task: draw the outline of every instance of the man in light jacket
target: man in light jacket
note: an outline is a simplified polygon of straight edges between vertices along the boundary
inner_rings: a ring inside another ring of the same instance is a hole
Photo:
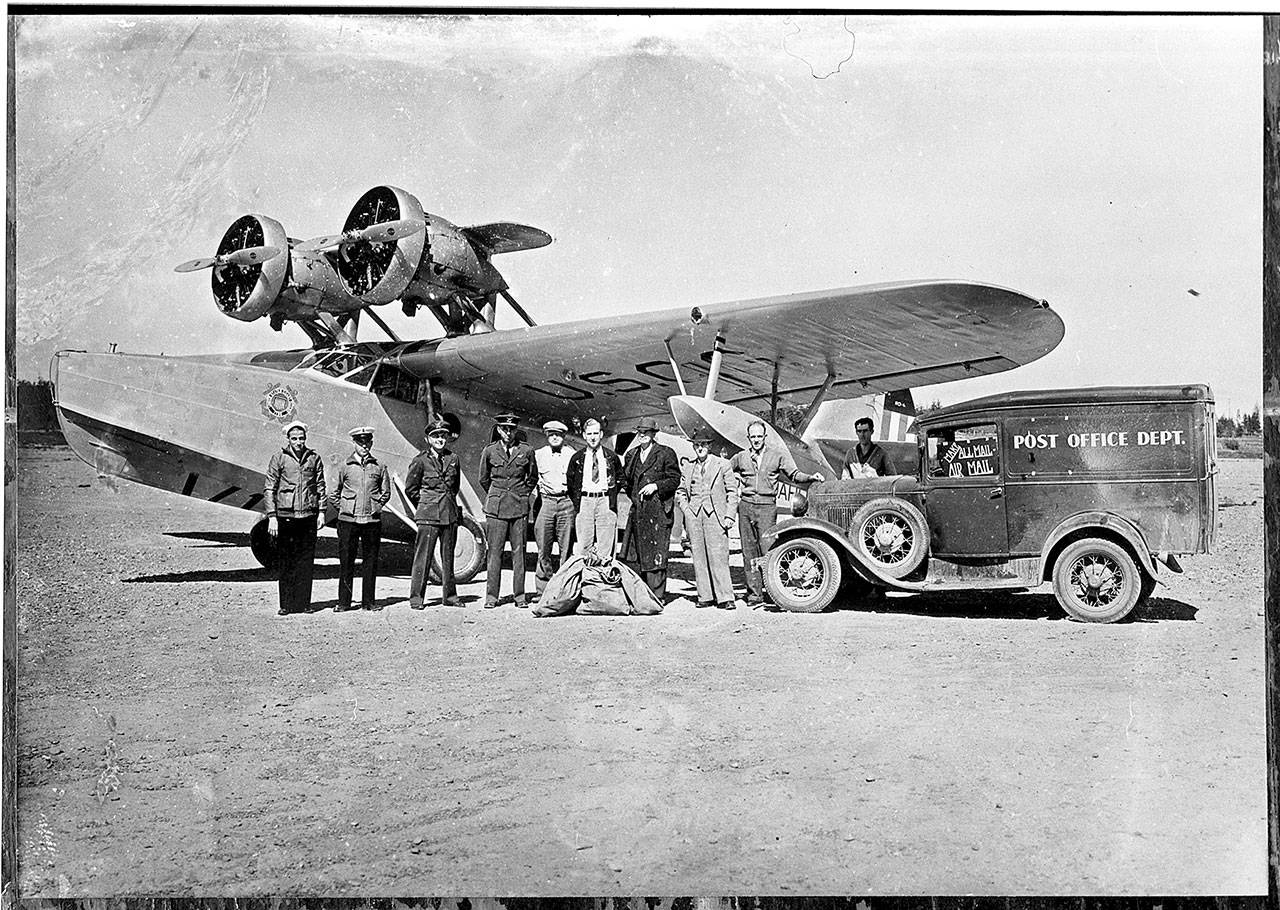
[[[276,541],[279,570],[279,615],[306,612],[310,610],[317,529],[324,527],[325,480],[322,460],[318,454],[306,446],[307,426],[295,420],[283,429],[288,445],[271,457],[267,470],[264,492],[269,535]]]
[[[338,511],[337,531],[340,569],[336,613],[352,609],[354,565],[358,547],[362,554],[362,570],[361,607],[365,610],[381,610],[375,599],[375,589],[381,537],[381,512],[391,497],[390,477],[386,467],[372,454],[373,427],[363,426],[350,430],[354,450],[338,473],[338,478],[329,502],[330,507]]]

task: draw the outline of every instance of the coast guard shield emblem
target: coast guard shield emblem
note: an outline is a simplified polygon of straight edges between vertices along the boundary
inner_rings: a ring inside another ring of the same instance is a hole
[[[297,411],[298,394],[291,388],[280,383],[274,383],[265,390],[263,399],[260,403],[261,409],[264,416],[283,424],[293,419]]]

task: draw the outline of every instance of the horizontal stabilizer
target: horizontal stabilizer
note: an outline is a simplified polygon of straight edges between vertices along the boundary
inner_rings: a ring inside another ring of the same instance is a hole
[[[462,228],[462,232],[472,241],[488,250],[491,255],[538,248],[548,245],[552,242],[552,237],[542,230],[529,226],[506,222],[499,222]]]

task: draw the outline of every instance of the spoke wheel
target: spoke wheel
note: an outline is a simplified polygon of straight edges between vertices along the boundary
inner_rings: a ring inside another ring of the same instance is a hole
[[[1053,576],[1055,596],[1068,614],[1075,619],[1088,622],[1114,622],[1126,616],[1138,602],[1143,587],[1140,572],[1130,554],[1112,540],[1086,539],[1071,544],[1061,553],[1055,565]]]
[[[764,581],[770,597],[782,609],[792,612],[819,612],[829,607],[834,601],[841,584],[842,567],[834,549],[825,541],[808,537],[798,537],[783,541],[770,550],[765,564]]]
[[[865,503],[855,514],[852,525],[851,535],[859,553],[867,563],[888,577],[903,578],[919,567],[926,554],[928,535],[923,516],[915,506],[903,500],[884,498]]]

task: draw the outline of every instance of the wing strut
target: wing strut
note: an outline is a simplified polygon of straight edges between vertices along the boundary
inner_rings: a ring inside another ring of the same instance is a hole
[[[670,340],[664,342],[668,355],[670,364],[681,395],[683,396],[688,394],[677,362],[671,349]]]
[[[816,414],[819,407],[833,383],[835,379],[835,372],[829,372],[824,382],[806,411],[799,425],[793,432],[798,436],[802,436],[809,423]]]
[[[365,306],[364,310],[368,315],[388,336],[393,342],[400,342],[401,340],[387,324],[375,313],[373,309]]]
[[[499,292],[512,308],[525,322],[528,326],[532,327],[537,324],[509,293],[505,288]]]
[[[776,425],[777,421],[778,390],[780,375],[780,360],[775,360],[774,365],[771,382],[770,405],[770,425]]]
[[[709,373],[704,398],[709,400],[714,399],[716,387],[720,373],[724,346],[726,340],[724,336],[718,333],[715,337]]]

